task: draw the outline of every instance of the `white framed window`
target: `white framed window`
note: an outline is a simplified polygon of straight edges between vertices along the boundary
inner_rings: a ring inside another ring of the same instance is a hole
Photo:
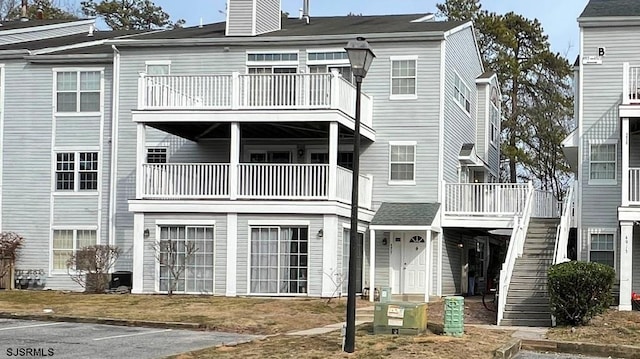
[[[390,142],[389,149],[389,184],[415,184],[416,151],[416,142]]]
[[[615,269],[615,261],[616,239],[617,229],[593,229],[592,227],[589,231],[589,261],[608,265]]]
[[[456,102],[461,108],[469,114],[471,113],[471,102],[470,104],[471,93],[469,88],[464,82],[460,76],[456,73],[454,73],[454,93],[453,95]]]
[[[614,141],[590,142],[589,147],[589,184],[617,185],[617,141],[613,140]]]
[[[79,192],[84,191],[98,191],[98,181],[99,165],[98,152],[57,152],[55,155],[56,164],[55,165],[55,191]]]
[[[96,245],[98,243],[97,236],[97,230],[93,229],[53,229],[52,254],[52,271],[66,271],[67,267],[67,262],[69,259],[76,251],[85,247]]]
[[[171,67],[171,61],[157,60],[151,61],[145,61],[145,70],[146,74],[151,76],[158,75],[169,75]]]
[[[61,113],[73,113],[100,112],[101,106],[102,70],[76,70],[72,71],[58,70],[54,70],[55,78],[56,112]]]
[[[395,56],[391,58],[391,80],[390,99],[413,99],[417,98],[417,56]]]
[[[490,142],[493,146],[497,148],[499,144],[500,140],[500,116],[498,90],[493,86],[491,90],[490,101],[490,135]]]
[[[215,225],[158,225],[156,228],[160,251],[159,255],[162,261],[158,261],[158,290],[162,292],[168,292],[170,281],[176,280],[170,272],[170,263],[185,263],[185,268],[178,279],[175,287],[177,292],[190,293],[213,293],[214,289]],[[197,249],[191,255],[187,255],[189,247]]]
[[[153,164],[158,164],[167,163],[167,152],[168,152],[166,147],[147,147],[147,150],[146,163]]]
[[[307,294],[308,262],[308,227],[292,226],[250,226],[250,255],[249,292],[253,294]]]
[[[298,64],[298,51],[297,50],[293,51],[247,51],[247,64],[259,63],[260,64],[270,63],[274,63],[283,64],[281,63]]]

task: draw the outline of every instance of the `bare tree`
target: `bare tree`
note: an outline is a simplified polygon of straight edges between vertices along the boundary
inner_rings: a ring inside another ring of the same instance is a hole
[[[35,19],[39,18],[48,19],[67,19],[69,20],[78,19],[82,14],[78,6],[70,0],[29,0],[27,3],[27,12],[26,17],[30,19]],[[0,20],[15,20],[22,17],[22,0],[0,0]]]
[[[118,247],[107,245],[93,245],[95,246],[84,247],[71,256],[66,262],[67,272],[71,279],[83,287],[86,292],[97,293],[104,293],[109,284],[109,273],[120,255],[121,251]]]
[[[5,276],[11,273],[20,248],[22,247],[24,240],[22,236],[14,232],[2,232],[0,235],[0,282],[2,282]]]
[[[167,281],[167,294],[172,295],[174,291],[176,291],[178,283],[186,269],[186,265],[195,254],[199,250],[194,242],[184,241],[161,240],[161,241],[152,243],[152,246],[156,259],[160,265],[165,267],[168,272]]]

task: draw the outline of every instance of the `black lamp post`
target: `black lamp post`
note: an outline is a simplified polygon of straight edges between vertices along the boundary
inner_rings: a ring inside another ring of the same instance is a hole
[[[355,40],[349,41],[345,49],[348,55],[351,66],[352,72],[356,82],[356,98],[354,136],[353,163],[350,236],[348,278],[348,292],[344,351],[350,353],[354,352],[355,348],[355,323],[356,301],[356,261],[360,248],[357,238],[358,234],[358,197],[359,175],[360,131],[361,101],[361,84],[363,79],[366,75],[375,56],[367,41],[363,37],[359,37]]]

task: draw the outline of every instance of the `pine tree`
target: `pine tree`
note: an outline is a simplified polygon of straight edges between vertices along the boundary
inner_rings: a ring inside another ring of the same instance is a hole
[[[82,10],[86,16],[98,16],[103,18],[105,23],[113,30],[134,30],[168,28],[180,27],[186,22],[182,19],[172,23],[169,14],[164,11],[161,7],[156,5],[150,0],[102,0],[96,3],[94,0],[81,1]]]

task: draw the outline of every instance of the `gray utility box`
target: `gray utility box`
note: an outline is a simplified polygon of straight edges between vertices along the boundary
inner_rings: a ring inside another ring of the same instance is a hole
[[[416,335],[425,332],[427,328],[427,303],[391,302],[384,303],[380,302],[375,304],[374,319],[374,334],[388,334],[411,335]]]

